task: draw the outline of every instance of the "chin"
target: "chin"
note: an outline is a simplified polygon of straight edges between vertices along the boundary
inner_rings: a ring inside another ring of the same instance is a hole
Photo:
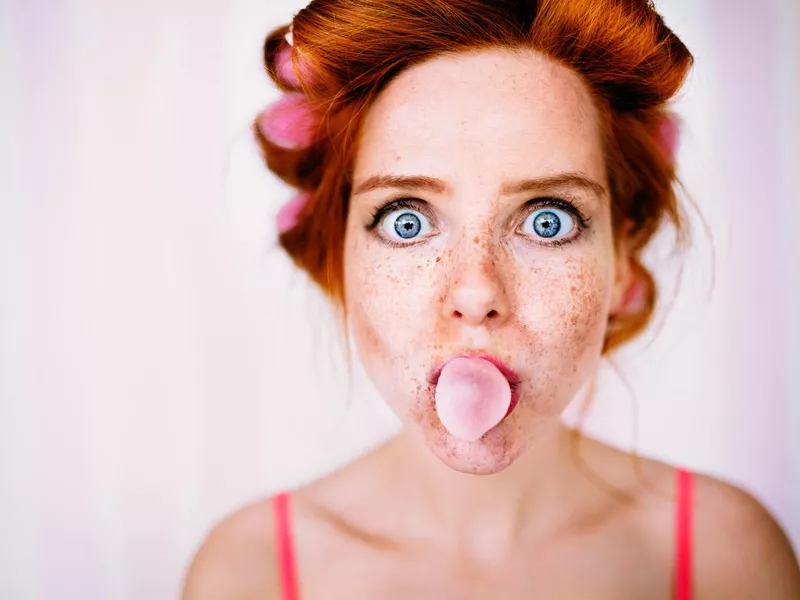
[[[531,444],[531,427],[535,420],[529,408],[520,403],[497,425],[475,441],[467,441],[450,434],[440,420],[436,412],[434,387],[429,385],[417,398],[415,405],[405,412],[405,428],[443,464],[452,470],[468,474],[487,475],[501,472],[515,462]]]
[[[456,471],[470,474],[487,475],[497,473],[507,468],[523,453],[524,445],[520,429],[512,425],[510,420],[502,422],[476,441],[465,441],[455,437],[446,431],[436,417],[435,422],[415,423],[416,427],[421,428],[422,440],[435,457],[448,467]]]

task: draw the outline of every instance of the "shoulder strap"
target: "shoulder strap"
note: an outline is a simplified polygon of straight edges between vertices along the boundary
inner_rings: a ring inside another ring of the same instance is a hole
[[[691,472],[681,469],[676,469],[676,528],[675,561],[675,600],[692,600],[692,537],[693,521],[692,517],[693,501],[693,481]]]
[[[279,574],[281,583],[281,600],[299,600],[293,543],[291,527],[289,494],[281,493],[273,499],[275,526],[275,535]]]

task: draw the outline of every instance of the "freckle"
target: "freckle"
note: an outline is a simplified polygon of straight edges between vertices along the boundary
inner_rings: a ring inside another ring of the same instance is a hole
[[[473,241],[476,244],[480,243],[479,242],[479,237],[477,236],[476,235]]]

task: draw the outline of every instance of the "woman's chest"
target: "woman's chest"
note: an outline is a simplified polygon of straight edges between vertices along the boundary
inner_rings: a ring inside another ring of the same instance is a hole
[[[634,599],[667,600],[672,597],[672,566],[632,540],[587,537],[580,540],[555,542],[552,546],[533,549],[521,549],[519,553],[502,561],[485,561],[481,564],[471,564],[434,552],[418,551],[414,553],[371,550],[357,547],[331,555],[325,563],[300,567],[301,600],[369,599],[398,600],[434,598],[438,600],[484,600],[500,598],[508,600],[567,599],[617,600]]]

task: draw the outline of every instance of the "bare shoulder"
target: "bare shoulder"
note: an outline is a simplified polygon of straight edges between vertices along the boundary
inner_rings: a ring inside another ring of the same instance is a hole
[[[279,579],[275,524],[275,498],[268,498],[245,506],[219,522],[209,533],[190,564],[185,577],[182,600],[276,600],[281,597],[281,583]],[[332,515],[339,499],[343,497],[352,497],[352,486],[358,483],[360,464],[367,460],[363,458],[354,463],[291,491],[291,533],[294,546],[306,548],[302,563],[315,567],[330,562],[331,533],[338,522]]]
[[[267,600],[280,598],[275,560],[273,501],[269,499],[251,504],[230,515],[215,526],[207,536],[189,566],[185,579],[182,600]]]
[[[707,475],[693,473],[693,530],[692,535],[694,589],[699,600],[725,598],[729,600],[748,599],[800,600],[800,569],[789,540],[775,519],[753,495],[735,485]],[[627,505],[635,508],[628,514],[654,562],[671,571],[674,567],[677,482],[675,467],[661,461],[635,456],[594,440],[585,439],[586,454],[594,470],[632,501]]]
[[[792,600],[800,598],[800,569],[789,540],[775,519],[753,495],[733,485],[708,476],[695,475],[694,517],[694,538],[697,598],[727,598],[731,599],[768,598],[776,600]]]

